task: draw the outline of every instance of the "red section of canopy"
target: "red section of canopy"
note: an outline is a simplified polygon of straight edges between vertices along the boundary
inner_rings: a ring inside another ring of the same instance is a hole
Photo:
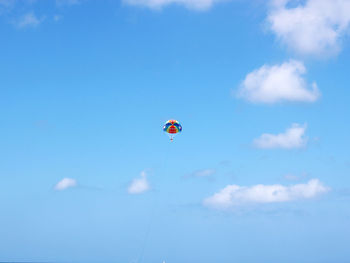
[[[177,128],[173,125],[169,127],[168,132],[168,133],[172,134],[176,134],[178,132]]]

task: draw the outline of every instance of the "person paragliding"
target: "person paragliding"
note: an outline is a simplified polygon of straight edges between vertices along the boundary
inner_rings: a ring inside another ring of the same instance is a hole
[[[173,141],[174,136],[182,131],[182,127],[180,123],[176,120],[168,120],[163,127],[163,131],[167,133],[169,136],[171,141]]]

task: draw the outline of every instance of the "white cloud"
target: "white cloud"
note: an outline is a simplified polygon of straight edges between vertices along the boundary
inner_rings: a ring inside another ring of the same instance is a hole
[[[77,186],[77,181],[75,179],[69,178],[64,178],[55,185],[54,189],[57,190],[62,191],[60,190],[65,190],[65,189]]]
[[[288,0],[273,0],[272,7],[268,17],[269,26],[281,41],[290,48],[302,54],[319,55],[325,55],[336,54],[340,49],[340,42],[345,33],[349,30],[350,20],[350,0],[307,0],[304,5],[297,1],[299,5],[292,7],[287,6],[294,1]]]
[[[275,134],[262,134],[259,138],[255,139],[253,143],[255,147],[259,148],[268,149],[279,148],[286,149],[301,148],[305,146],[307,142],[308,138],[304,136],[306,129],[306,125],[293,124],[290,128],[286,129],[285,133]]]
[[[15,24],[16,24],[16,26],[20,28],[29,27],[35,27],[39,25],[43,20],[44,19],[40,19],[33,13],[27,13],[18,19]]]
[[[205,199],[202,203],[206,206],[218,209],[224,209],[231,208],[236,206],[253,204],[276,203],[286,202],[290,201],[313,198],[330,190],[329,188],[325,186],[317,179],[313,179],[305,184],[297,184],[289,186],[285,186],[277,184],[273,185],[264,185],[260,184],[249,187],[234,185],[229,185],[213,195]]]
[[[266,103],[270,104],[283,101],[302,102],[313,102],[317,100],[320,95],[316,83],[313,83],[310,88],[302,76],[302,75],[306,73],[306,69],[303,63],[295,60],[291,60],[282,64],[270,66],[268,65],[264,65],[260,68],[248,74],[242,83],[239,91],[238,96],[254,103]]]
[[[139,6],[144,6],[153,9],[160,9],[167,5],[174,4],[182,5],[189,9],[197,10],[199,11],[203,11],[208,9],[212,7],[215,3],[225,1],[223,0],[124,0],[124,2],[130,5]]]
[[[145,192],[149,190],[150,188],[149,183],[147,179],[147,175],[145,171],[142,171],[140,177],[141,178],[135,178],[131,183],[128,188],[128,193],[131,194],[140,194]]]

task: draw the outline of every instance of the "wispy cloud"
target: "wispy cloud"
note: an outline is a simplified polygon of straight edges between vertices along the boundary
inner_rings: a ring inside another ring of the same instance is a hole
[[[57,6],[68,5],[76,5],[81,3],[83,1],[81,0],[56,0],[56,4]]]
[[[298,200],[313,198],[321,194],[328,192],[330,189],[322,184],[318,179],[313,179],[305,184],[297,184],[289,186],[284,186],[279,184],[271,185],[265,185],[261,184],[248,187],[236,185],[229,185],[213,195],[205,199],[202,203],[206,206],[217,209],[226,209],[244,205],[256,204],[277,203],[288,202]]]
[[[75,179],[69,178],[64,178],[56,184],[54,188],[56,190],[60,191],[77,186],[77,181]]]
[[[22,16],[16,21],[15,20],[15,25],[19,28],[31,27],[35,27],[39,25],[44,19],[45,18],[38,18],[34,13],[30,12]]]
[[[145,192],[149,190],[151,188],[147,179],[147,175],[145,171],[142,171],[139,178],[134,178],[128,188],[128,193],[131,194],[140,194]]]
[[[215,169],[200,169],[202,170],[197,170],[190,174],[190,176],[197,177],[208,177],[213,175],[217,172],[216,171]]]
[[[255,70],[247,75],[242,84],[237,96],[252,102],[257,103],[265,103],[272,104],[278,102],[288,101],[295,102],[313,102],[317,100],[320,95],[320,93],[315,82],[309,87],[302,75],[306,73],[306,69],[303,63],[295,60],[291,60],[282,64],[274,65],[264,65],[260,68]]]
[[[303,179],[309,175],[307,173],[303,173],[299,175],[291,174],[287,174],[283,177],[287,180],[292,181],[298,181],[302,179]]]
[[[266,134],[268,133],[263,134],[258,138],[254,140],[253,145],[258,148],[268,149],[279,148],[286,149],[301,148],[305,146],[307,142],[308,138],[304,135],[306,130],[306,125],[294,124],[283,133],[275,134]]]
[[[310,55],[325,55],[336,54],[340,49],[341,39],[349,29],[350,21],[350,0],[315,0],[299,1],[306,3],[291,7],[287,7],[293,0],[273,0],[271,3],[271,9],[267,19],[269,23],[270,28],[285,45],[299,53]]]
[[[216,3],[224,1],[225,0],[124,0],[125,3],[130,5],[137,6],[143,6],[152,9],[161,9],[165,6],[173,4],[176,4],[181,5],[189,9],[200,11],[202,11],[210,9]]]
[[[13,6],[15,2],[15,0],[0,0],[0,7],[3,7],[8,8]]]
[[[61,15],[54,15],[53,18],[54,21],[57,22],[61,20],[62,20],[63,16]]]
[[[38,10],[45,11],[40,9],[39,3],[45,1],[31,0],[0,0],[0,15],[6,15],[5,18],[11,24],[18,28],[36,27],[46,20],[47,17],[51,18],[56,22],[62,19],[62,16],[57,14],[56,15],[48,14],[47,15],[43,14],[39,16],[36,14]],[[86,0],[55,0],[52,2],[56,3],[56,7],[59,8],[65,6],[70,6],[80,4]]]

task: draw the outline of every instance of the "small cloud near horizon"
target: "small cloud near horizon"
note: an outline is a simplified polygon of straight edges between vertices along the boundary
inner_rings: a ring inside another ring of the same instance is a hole
[[[262,185],[264,184],[254,185],[249,187],[236,185],[228,185],[213,195],[203,200],[203,205],[211,208],[223,210],[240,206],[256,204],[279,203],[301,200],[310,199],[330,191],[330,188],[325,186],[317,179],[313,179],[304,184],[297,184],[289,186],[284,186],[279,184],[269,185]]]
[[[253,141],[253,145],[257,148],[264,149],[277,149],[275,148],[284,149],[293,149],[305,147],[307,143],[308,139],[305,135],[307,125],[294,124],[283,133],[275,134],[269,134],[267,133],[263,134],[258,138]]]
[[[129,186],[127,190],[129,194],[140,194],[145,192],[149,190],[150,189],[150,185],[147,179],[147,173],[144,171],[142,171],[139,178],[137,178],[133,179]]]
[[[76,187],[77,185],[77,181],[75,179],[69,178],[63,178],[62,180],[57,183],[54,187],[55,190],[60,191],[65,190],[69,188]]]

